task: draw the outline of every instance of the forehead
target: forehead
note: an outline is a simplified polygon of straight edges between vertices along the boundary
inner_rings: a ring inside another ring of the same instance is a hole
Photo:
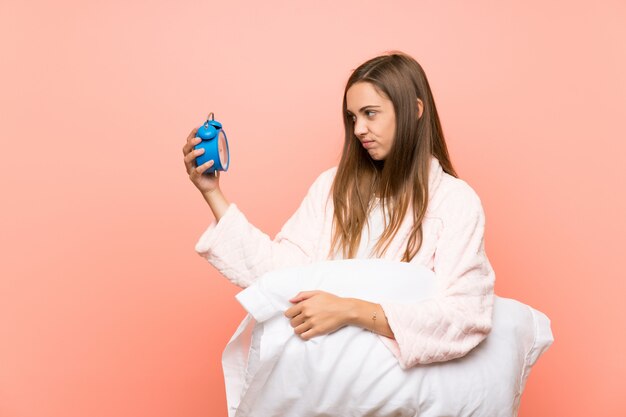
[[[346,99],[348,110],[357,111],[363,106],[372,105],[384,106],[390,103],[390,100],[380,94],[372,84],[368,82],[358,82],[351,86],[346,93]]]

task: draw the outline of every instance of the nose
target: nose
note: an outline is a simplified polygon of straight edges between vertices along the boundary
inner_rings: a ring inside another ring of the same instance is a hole
[[[367,131],[366,121],[361,118],[357,118],[357,119],[354,123],[354,134],[358,137],[360,137],[366,134],[368,130]]]

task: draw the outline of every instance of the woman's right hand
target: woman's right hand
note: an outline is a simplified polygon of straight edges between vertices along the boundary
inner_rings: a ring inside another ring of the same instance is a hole
[[[183,146],[184,162],[191,181],[203,194],[212,192],[219,189],[219,171],[214,171],[218,174],[205,175],[201,174],[213,165],[214,161],[212,160],[200,166],[196,167],[195,158],[204,153],[204,149],[194,150],[194,146],[201,142],[200,138],[195,137],[198,128],[194,128],[187,138],[186,144]]]

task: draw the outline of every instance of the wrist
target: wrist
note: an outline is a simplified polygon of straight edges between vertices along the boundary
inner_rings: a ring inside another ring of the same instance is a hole
[[[220,191],[219,187],[217,187],[211,190],[201,191],[201,193],[204,197],[206,199],[210,198],[214,198],[215,196],[219,195]]]
[[[368,305],[372,304],[363,300],[352,298],[348,298],[349,303],[347,322],[349,325],[353,325],[361,327],[364,327],[364,317],[367,317]]]
[[[227,210],[230,204],[226,199],[219,188],[214,189],[209,191],[202,191],[201,193],[203,197],[209,206],[214,215],[218,222]]]

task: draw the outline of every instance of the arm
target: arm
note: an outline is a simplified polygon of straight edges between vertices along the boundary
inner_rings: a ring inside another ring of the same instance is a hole
[[[347,325],[354,325],[388,337],[393,338],[393,333],[388,325],[381,305],[354,298],[341,297],[325,291],[314,290],[312,291],[302,291],[288,301],[296,304],[285,310],[284,315],[289,319],[295,333],[305,340],[318,336],[331,333]]]
[[[357,326],[394,340],[395,337],[386,317],[383,309],[381,305],[363,300],[354,298],[348,298],[349,302],[351,302],[353,306],[350,310],[352,314],[346,324]]]
[[[266,234],[251,224],[234,203],[228,204],[226,209],[217,221],[213,221],[199,239],[195,248],[196,252],[209,262],[233,283],[244,288],[248,286],[257,278],[266,272],[282,267],[294,266],[309,263],[314,259],[323,225],[326,200],[334,174],[334,167],[320,175],[309,189],[298,209],[284,225],[273,240]],[[214,204],[217,219],[223,202],[218,196],[208,198],[209,205]]]
[[[203,197],[209,206],[215,217],[216,221],[219,221],[223,216],[228,208],[230,204],[226,199],[221,190],[218,188],[214,190],[202,192]]]
[[[396,340],[386,339],[382,340],[393,352],[404,369],[415,365],[449,360],[464,356],[484,339],[491,330],[495,275],[484,251],[484,213],[479,198],[472,189],[467,186],[455,190],[447,198],[441,211],[444,224],[435,254],[434,270],[439,286],[437,296],[412,304],[386,302],[381,304]]]

